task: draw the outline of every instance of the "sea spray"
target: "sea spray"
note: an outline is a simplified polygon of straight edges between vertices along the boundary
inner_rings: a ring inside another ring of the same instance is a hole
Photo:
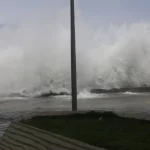
[[[69,8],[63,10],[61,14],[60,13],[54,14],[49,11],[48,15],[42,14],[38,17],[32,16],[28,19],[22,21],[16,25],[3,25],[0,29],[0,93],[24,92],[33,93],[41,93],[46,91],[57,90],[62,88],[70,91],[70,41]],[[77,68],[78,94],[82,89],[101,88],[106,89],[128,87],[150,86],[150,73],[149,69],[150,57],[150,22],[145,22],[117,25],[111,25],[107,28],[100,27],[95,29],[90,26],[89,27],[87,22],[81,18],[82,12],[78,13],[77,9],[76,22],[77,59]]]

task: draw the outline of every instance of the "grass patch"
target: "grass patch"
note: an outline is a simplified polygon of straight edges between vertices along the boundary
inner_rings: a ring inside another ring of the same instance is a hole
[[[145,120],[142,120],[127,118],[120,117],[110,112],[101,113],[95,112],[88,112],[90,113],[83,114],[79,114],[60,116],[37,116],[32,118],[28,120],[22,120],[21,122],[25,124],[29,125],[48,131],[52,132],[81,141],[88,143],[92,145],[105,148],[109,150],[150,150],[150,122]],[[98,119],[101,118],[103,119]]]

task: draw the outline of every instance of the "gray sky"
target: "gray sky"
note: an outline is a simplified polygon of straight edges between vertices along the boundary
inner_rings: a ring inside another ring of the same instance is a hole
[[[115,24],[130,23],[135,22],[146,21],[150,21],[150,0],[75,0],[81,12],[83,18],[91,24],[96,25],[104,25],[112,23]],[[63,9],[69,5],[69,0],[0,0],[0,24],[10,23],[14,23],[30,16],[30,14],[35,13],[36,15],[36,12],[41,13],[45,11],[47,11],[47,15],[49,11],[54,13],[59,11],[59,10]]]
[[[149,21],[150,19],[150,1],[148,0],[80,0],[80,7],[86,17],[86,18],[98,23],[117,23],[130,22]]]

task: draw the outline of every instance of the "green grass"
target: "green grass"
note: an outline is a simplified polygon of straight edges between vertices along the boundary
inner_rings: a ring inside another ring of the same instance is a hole
[[[38,116],[31,118],[33,119],[26,120],[22,120],[21,122],[32,126],[52,132],[63,135],[67,137],[73,138],[90,144],[96,146],[105,148],[109,150],[150,150],[150,123],[149,121],[133,119],[129,118],[123,118],[116,115],[110,112],[101,113],[91,112],[90,113],[82,114],[78,114],[63,116],[51,116],[53,117],[47,116]],[[103,118],[100,121],[99,118]]]

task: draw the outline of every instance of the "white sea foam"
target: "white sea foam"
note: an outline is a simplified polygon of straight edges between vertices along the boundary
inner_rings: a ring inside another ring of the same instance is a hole
[[[130,92],[129,93],[128,91],[122,94],[131,95],[140,94],[138,93]]]
[[[79,99],[87,99],[94,98],[98,98],[102,97],[103,94],[97,94],[91,93],[85,89],[83,90],[80,92],[79,91],[78,98]]]

